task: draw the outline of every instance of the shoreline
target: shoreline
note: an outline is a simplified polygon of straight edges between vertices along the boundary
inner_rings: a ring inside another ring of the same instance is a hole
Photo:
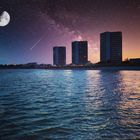
[[[22,69],[20,70],[24,69],[28,70],[26,69],[31,69],[36,70],[34,69],[41,70],[131,70],[129,71],[133,70],[140,71],[140,66],[99,66],[97,67],[79,67],[81,68],[77,67],[79,68],[73,67],[74,68],[67,67],[59,68],[55,67],[57,68],[54,67],[50,68],[13,68],[15,67],[5,68],[7,67],[0,68],[0,70],[1,70],[16,69],[14,70],[18,69]]]

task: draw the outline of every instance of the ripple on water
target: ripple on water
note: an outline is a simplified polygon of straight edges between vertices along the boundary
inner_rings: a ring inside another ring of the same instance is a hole
[[[133,139],[140,138],[140,71],[102,71],[80,70],[66,70],[62,71],[44,70],[0,70],[0,139],[65,139],[111,139]]]

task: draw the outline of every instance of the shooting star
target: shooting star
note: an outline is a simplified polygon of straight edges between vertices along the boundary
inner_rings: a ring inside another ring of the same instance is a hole
[[[31,52],[35,47],[37,47],[40,42],[44,39],[45,35],[43,35],[34,45],[30,48]]]

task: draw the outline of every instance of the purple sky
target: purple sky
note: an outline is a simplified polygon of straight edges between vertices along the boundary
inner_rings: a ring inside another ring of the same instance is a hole
[[[52,47],[58,45],[67,46],[67,63],[71,63],[71,42],[75,40],[87,40],[89,43],[89,60],[93,62],[99,61],[100,44],[99,40],[99,36],[101,32],[108,31],[123,31],[123,58],[132,58],[140,57],[140,1],[138,0],[5,0],[0,0],[0,12],[4,11],[8,11],[11,17],[11,21],[9,25],[5,27],[0,27],[0,63],[25,63],[29,62],[48,63],[52,63]]]

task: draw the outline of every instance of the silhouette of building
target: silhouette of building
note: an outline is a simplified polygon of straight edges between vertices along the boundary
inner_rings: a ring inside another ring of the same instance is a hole
[[[103,32],[105,33],[101,33],[100,36],[100,61],[103,63],[121,63],[122,61],[122,32]]]
[[[53,47],[53,65],[62,66],[66,65],[66,47],[60,46],[55,46],[57,47]]]
[[[131,58],[129,61],[132,63],[139,63],[140,65],[140,58]]]
[[[72,64],[79,65],[83,65],[87,63],[88,61],[88,42],[86,41],[75,41],[73,42],[72,43]]]

